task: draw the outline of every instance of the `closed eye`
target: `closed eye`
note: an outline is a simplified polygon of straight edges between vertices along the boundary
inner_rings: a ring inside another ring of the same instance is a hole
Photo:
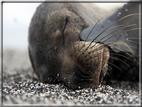
[[[63,25],[61,30],[63,33],[68,22],[68,17],[66,17],[65,21],[64,19]]]
[[[68,18],[67,16],[63,23],[62,30],[61,28],[62,33],[63,43],[63,45],[65,45],[65,41],[64,32],[66,26],[68,22]]]

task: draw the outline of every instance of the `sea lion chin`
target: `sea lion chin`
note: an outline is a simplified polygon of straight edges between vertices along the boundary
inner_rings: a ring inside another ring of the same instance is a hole
[[[92,87],[99,85],[101,81],[107,70],[107,62],[109,58],[109,51],[107,46],[103,44],[97,43],[88,42],[84,41],[80,41],[79,35],[82,30],[87,27],[88,27],[88,23],[85,20],[77,11],[74,7],[69,4],[63,3],[42,3],[37,9],[37,10],[32,19],[29,30],[29,54],[30,58],[33,68],[34,71],[40,81],[46,83],[65,83],[65,85],[73,89],[85,88]]]

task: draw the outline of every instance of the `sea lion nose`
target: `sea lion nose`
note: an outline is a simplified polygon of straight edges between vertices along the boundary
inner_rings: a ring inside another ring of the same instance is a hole
[[[82,74],[80,70],[76,68],[74,70],[74,74],[72,78],[72,79],[75,84],[83,82],[92,82],[93,81],[90,76],[89,76]]]

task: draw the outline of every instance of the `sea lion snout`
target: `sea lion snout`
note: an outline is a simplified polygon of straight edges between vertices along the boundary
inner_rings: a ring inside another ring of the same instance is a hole
[[[109,51],[107,47],[108,46],[103,45],[103,44],[87,42],[79,41],[80,42],[75,42],[72,47],[68,50],[67,51],[67,55],[63,62],[65,63],[61,64],[64,66],[64,69],[61,70],[64,75],[64,77],[66,77],[66,81],[65,80],[64,83],[70,87],[74,89],[78,89],[78,87],[82,88],[93,87],[99,85],[105,74],[107,70],[107,64],[109,57]],[[66,82],[67,80],[70,84],[69,84]]]

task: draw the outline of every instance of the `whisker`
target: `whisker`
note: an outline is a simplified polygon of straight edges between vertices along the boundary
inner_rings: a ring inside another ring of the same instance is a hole
[[[112,47],[113,47],[118,50],[121,51],[125,51],[119,48],[111,45],[111,43],[111,42],[109,43],[106,44],[101,46],[99,45],[101,47],[94,49],[96,50],[93,50],[89,53],[91,53],[99,49],[105,48],[104,47],[105,45],[109,45],[110,44],[111,46]],[[119,43],[119,42],[120,41],[121,42],[122,42],[122,40],[116,41],[113,42],[114,44],[116,42],[117,43],[118,41],[118,44],[122,44],[122,43]],[[135,56],[127,53],[126,54],[133,57]],[[132,52],[130,53],[136,53],[134,52],[130,49]],[[126,46],[126,43],[123,42],[124,45],[125,44]],[[128,44],[127,47],[129,48]],[[124,57],[124,56],[123,55],[123,57]],[[127,59],[128,59],[128,58],[127,57]]]
[[[115,43],[116,45],[116,43],[119,44],[120,44],[121,41],[124,45],[125,44],[125,46],[127,46],[132,53],[133,53],[130,47],[125,43],[124,44],[123,40],[127,40],[128,41],[129,38],[125,38],[125,39],[115,41],[107,43],[107,45]],[[129,40],[131,43],[132,41]],[[134,42],[135,41],[133,41],[133,42]]]
[[[130,39],[142,39],[140,38],[127,38]]]
[[[123,25],[118,25],[116,26],[111,27],[108,29],[112,29],[120,26],[125,26]]]
[[[137,47],[130,45],[129,46],[129,47],[134,48],[136,49]]]
[[[86,42],[92,31],[95,27],[102,19],[104,16],[102,18],[97,21],[97,22],[93,27],[89,33],[85,41]]]
[[[94,41],[95,40],[103,33],[107,30],[114,24],[130,16],[137,15],[139,15],[139,13],[137,14],[132,14],[125,16],[117,21],[113,23],[103,31],[98,35],[96,36],[97,37],[93,39],[93,42],[92,40],[90,44],[86,49],[86,51],[89,47]]]
[[[115,46],[110,46],[113,47],[118,50],[123,52],[123,50]],[[127,54],[130,56],[134,56],[133,55],[126,53]]]
[[[131,60],[131,59],[123,55],[115,53],[113,53],[111,54],[121,56],[129,60]]]
[[[136,44],[140,44],[138,42],[130,40],[126,40],[128,41]]]
[[[119,58],[111,57],[109,57],[116,60],[120,60],[122,62],[130,68],[130,66],[125,62]]]
[[[108,70],[106,71],[110,71],[112,70],[108,68]],[[107,72],[105,73],[107,74]]]
[[[128,38],[124,38],[126,39],[117,40],[112,42],[106,43],[107,45],[115,43],[118,43],[122,41],[131,41],[127,39],[130,39]],[[133,40],[133,42],[134,42],[134,41]]]
[[[80,56],[81,55],[86,51],[87,51],[85,48],[84,51],[79,55],[78,59]],[[98,50],[98,48],[94,49],[97,50]],[[90,54],[92,52],[91,50]],[[90,45],[90,44],[89,43],[89,45]],[[102,46],[102,48],[103,48],[103,47]],[[94,51],[93,50],[93,52],[94,52]]]
[[[107,63],[115,67],[121,71],[122,71],[119,67],[111,63]]]
[[[113,69],[109,66],[107,67],[111,70]]]
[[[139,15],[139,13],[135,13],[137,14],[131,14],[124,17],[118,20],[112,24],[103,31],[98,35],[97,36],[97,37],[93,39],[93,41],[91,41],[91,42],[87,48],[85,49],[83,53],[87,50],[94,41],[94,40],[96,40],[99,36],[113,25],[118,22],[128,17],[135,15]],[[91,28],[91,30],[85,41],[86,43],[86,41],[88,38],[90,34],[94,28],[94,26],[92,30]],[[85,45],[85,43],[83,44]],[[99,22],[99,21],[98,20],[98,22]],[[96,27],[96,24],[95,25]],[[82,45],[82,47],[83,47],[83,46]],[[82,49],[82,48],[81,47],[81,49]],[[80,58],[80,55],[79,56]],[[78,58],[77,57],[77,59],[78,59]]]
[[[114,31],[110,33],[105,36],[100,40],[99,41],[103,40],[105,38],[111,34],[119,30],[117,29],[118,30],[114,30]],[[130,24],[132,25],[128,25],[120,28],[118,29],[123,29],[124,28],[136,25],[137,24]],[[113,35],[107,39],[102,42],[103,43],[113,37],[117,36],[117,34],[115,35]],[[120,33],[119,32],[119,34],[120,34]]]
[[[136,15],[139,15],[139,13],[133,13],[135,14],[130,14],[123,17],[116,22],[118,22],[128,17]]]
[[[88,38],[90,35],[92,31],[95,27],[102,19],[104,16],[102,18],[97,21],[97,22],[93,27],[89,33],[86,39],[84,44],[80,50],[84,47],[85,44],[88,39]]]
[[[136,52],[131,50],[131,49],[126,43],[122,41],[118,42],[114,43],[117,44],[121,44],[121,43],[122,42],[123,45],[124,43],[124,47],[125,45],[131,52],[132,56],[136,59],[134,55],[134,53],[138,53]],[[113,46],[113,47],[117,48],[114,46]],[[111,44],[111,46],[112,46],[112,45]],[[120,48],[119,47],[119,49],[120,49]],[[124,50],[123,49],[123,51],[124,51]],[[128,51],[128,50],[127,49],[127,51]],[[128,53],[127,52],[127,54],[128,54]]]
[[[112,78],[110,74],[107,72],[105,73],[110,76]]]
[[[132,29],[127,30],[123,31],[126,32],[134,30],[140,29],[142,28],[134,28]]]
[[[96,53],[99,54],[91,58],[99,57],[101,55],[98,55],[102,53],[100,52]],[[109,51],[105,51],[103,52],[108,52]],[[105,55],[107,53],[103,54]]]
[[[121,44],[120,42],[122,42],[122,44],[124,44],[131,52],[134,57],[134,54],[130,47],[124,42],[122,41],[121,40],[118,44],[120,43]]]

